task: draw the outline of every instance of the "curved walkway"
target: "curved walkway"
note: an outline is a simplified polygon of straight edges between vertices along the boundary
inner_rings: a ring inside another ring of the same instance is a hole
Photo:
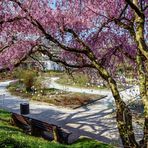
[[[75,140],[80,136],[85,136],[102,141],[108,143],[116,144],[120,144],[120,140],[118,131],[115,118],[112,113],[112,107],[109,108],[109,104],[114,100],[110,92],[106,92],[106,93],[102,90],[97,93],[99,94],[102,92],[103,95],[107,95],[107,97],[103,99],[99,100],[93,104],[77,109],[73,110],[54,106],[39,102],[34,102],[30,101],[30,113],[28,116],[60,126],[72,132],[73,133],[70,138],[70,142],[74,141]],[[4,108],[10,111],[17,112],[19,112],[19,107],[20,103],[24,102],[28,102],[28,100],[27,99],[23,99],[19,97],[13,96],[7,91],[6,86],[8,86],[11,81],[8,81],[4,82],[0,82],[0,95],[5,94],[4,104],[0,102],[0,108]],[[60,85],[55,82],[56,78],[52,78],[50,82],[50,85],[46,84],[49,87],[53,87],[59,89],[65,90],[65,86]],[[127,99],[129,93],[131,94],[131,87],[130,89],[127,90],[120,93],[124,96],[123,97]],[[66,86],[68,91],[77,91],[78,89],[71,87]],[[82,92],[86,91],[85,93],[90,92],[85,90],[87,89],[82,89],[81,93]],[[132,89],[139,89],[136,87]],[[95,91],[90,91],[96,93]]]
[[[60,77],[50,77],[52,78],[46,77],[44,83],[47,88],[53,88],[65,91],[72,92],[76,92],[90,94],[97,94],[107,96],[107,97],[103,99],[103,102],[107,105],[113,101],[114,101],[114,97],[113,99],[112,94],[110,90],[104,89],[105,90],[101,89],[95,89],[79,88],[67,85],[59,84],[56,82],[59,78]],[[134,98],[139,95],[139,87],[137,86],[133,86],[120,92],[122,99],[126,101],[131,100],[129,99]]]
[[[76,92],[90,94],[94,94],[107,95],[111,94],[111,91],[110,90],[106,90],[100,89],[101,90],[97,89],[99,90],[95,89],[80,88],[79,88],[66,85],[59,84],[55,81],[59,79],[59,77],[54,77],[50,78],[48,77],[46,78],[45,79],[45,83],[46,87],[54,88],[65,91],[72,92]]]

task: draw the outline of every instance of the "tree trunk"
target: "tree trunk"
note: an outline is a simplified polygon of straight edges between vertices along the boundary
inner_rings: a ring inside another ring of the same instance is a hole
[[[87,53],[88,58],[92,61],[92,63],[96,68],[98,71],[100,75],[109,85],[116,103],[116,113],[117,117],[116,117],[118,129],[119,129],[119,133],[123,144],[124,148],[140,148],[138,144],[135,139],[135,136],[133,131],[132,122],[132,117],[131,113],[129,109],[121,98],[117,87],[116,82],[104,67],[98,62],[97,61],[95,56],[90,50],[86,48],[87,52]]]
[[[147,75],[148,70],[147,65],[148,67],[148,51],[146,43],[144,37],[144,30],[145,18],[144,13],[142,16],[138,16],[136,12],[135,14],[135,21],[134,19],[135,25],[135,36],[134,38],[137,44],[138,50],[138,54],[136,60],[138,65],[138,69],[140,84],[140,94],[142,101],[144,105],[144,114],[145,118],[144,129],[144,134],[143,138],[140,142],[140,147],[143,148],[147,148],[148,144],[148,97],[147,86],[148,73]],[[140,10],[138,3],[138,0],[133,0],[133,2],[139,9]],[[142,61],[142,56],[145,56],[146,60],[146,62],[145,60],[146,65],[144,65],[143,60]],[[145,66],[147,67],[145,68],[144,66]]]
[[[148,146],[148,118],[146,117],[145,116],[144,129],[144,134],[143,138],[140,142],[140,148],[147,148]]]
[[[148,51],[147,47],[148,48],[145,41],[144,34],[144,28],[145,20],[145,16],[144,14],[140,16],[139,17],[135,11],[135,27],[136,33],[135,31],[137,45],[139,49],[143,56],[145,56],[145,57],[148,61]],[[138,3],[138,0],[133,0],[133,2],[139,9],[140,10]]]
[[[116,82],[111,78],[109,78],[108,83],[111,89],[113,95],[115,99],[116,107],[116,113],[117,117],[116,115],[117,125],[119,130],[120,136],[121,137],[124,148],[139,148],[139,146],[135,139],[135,136],[133,131],[132,122],[132,115],[129,108],[128,108],[124,102],[121,98],[119,92],[117,88]]]
[[[140,147],[143,148],[147,148],[148,144],[148,102],[147,87],[147,76],[148,78],[147,72],[148,70],[143,66],[145,66],[141,58],[141,53],[142,52],[138,51],[138,54],[136,59],[138,67],[138,71],[140,83],[140,94],[144,107],[144,115],[145,119],[144,124],[144,134],[143,138],[140,142]],[[148,63],[147,61],[146,66]]]

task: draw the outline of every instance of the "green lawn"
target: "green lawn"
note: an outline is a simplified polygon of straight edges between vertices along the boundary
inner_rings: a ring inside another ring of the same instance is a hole
[[[97,141],[85,138],[80,139],[71,145],[67,145],[59,144],[54,142],[50,142],[41,138],[38,138],[27,135],[22,132],[22,130],[18,128],[11,125],[10,122],[10,114],[7,112],[1,109],[0,110],[0,147],[3,148],[113,148],[112,146],[105,144],[101,143]]]
[[[84,88],[95,89],[99,90],[100,89],[109,89],[105,86],[101,86],[97,87],[99,86],[95,84],[91,84],[90,82],[90,78],[85,74],[81,73],[73,73],[73,76],[66,74],[68,73],[63,73],[63,75],[61,75],[57,81],[59,84],[67,85],[75,87]]]

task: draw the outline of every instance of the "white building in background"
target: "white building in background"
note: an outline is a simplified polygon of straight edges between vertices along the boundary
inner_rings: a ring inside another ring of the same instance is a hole
[[[64,67],[61,67],[63,66],[52,61],[45,59],[41,59],[37,61],[37,60],[32,59],[28,58],[28,59],[22,62],[21,67],[26,69],[30,68],[28,69],[32,68],[30,69],[44,70],[42,71],[51,70],[56,70],[63,71],[64,69]]]
[[[61,71],[65,69],[60,65],[54,62],[49,60],[44,60],[46,61],[41,61],[45,64],[44,65],[45,70],[60,70]]]

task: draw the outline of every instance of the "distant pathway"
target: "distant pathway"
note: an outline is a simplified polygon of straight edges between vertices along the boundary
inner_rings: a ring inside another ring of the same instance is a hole
[[[111,94],[111,91],[106,89],[106,90],[101,89],[97,88],[99,89],[94,89],[82,88],[74,87],[67,85],[59,84],[55,81],[59,79],[59,77],[54,77],[50,78],[48,77],[46,78],[45,79],[45,83],[46,87],[54,88],[65,91],[72,92],[76,92],[90,94],[96,94],[103,95],[107,95]]]
[[[52,78],[46,77],[44,82],[46,87],[49,88],[53,88],[65,91],[72,92],[76,92],[88,94],[97,94],[107,96],[105,99],[103,99],[108,106],[109,102],[115,101],[114,100],[114,98],[109,96],[111,96],[112,96],[112,94],[110,90],[104,89],[91,89],[83,88],[79,88],[72,86],[60,84],[59,85],[56,81],[60,78],[58,77],[50,77]],[[139,88],[138,86],[134,86],[130,88],[122,91],[120,92],[121,96],[123,99],[123,100],[127,101],[131,99],[131,98],[135,98],[137,94],[138,96],[139,94]],[[108,99],[110,100],[107,99],[108,97],[110,98]]]
[[[80,136],[85,136],[90,137],[94,139],[108,143],[119,144],[120,140],[118,131],[115,118],[113,117],[112,112],[112,108],[108,107],[110,103],[114,100],[110,92],[108,91],[100,90],[99,89],[98,94],[107,95],[107,97],[103,99],[99,100],[93,104],[77,109],[74,110],[60,107],[58,107],[39,102],[34,102],[30,101],[30,108],[31,112],[28,116],[39,119],[43,121],[44,121],[55,124],[64,128],[72,132],[73,133],[70,138],[70,142],[74,141],[75,140]],[[10,111],[19,112],[19,104],[23,102],[28,102],[28,100],[27,99],[23,99],[19,97],[13,96],[7,91],[6,86],[8,86],[11,81],[7,81],[5,82],[0,82],[0,95],[5,93],[5,98],[3,103],[0,98],[0,108],[4,108]],[[59,89],[65,90],[65,86],[56,83],[55,80],[58,78],[52,78],[50,82],[50,86],[48,87],[53,87]],[[122,92],[121,93],[124,98],[128,99],[128,94],[132,94],[130,90],[134,89],[135,94],[135,96],[138,91],[138,87],[134,88],[135,87],[132,88]],[[66,86],[66,90],[69,91],[80,92],[79,88],[70,87]],[[81,93],[82,91],[84,93],[94,92],[94,94],[97,94],[97,90],[95,90],[81,89]],[[48,79],[45,84],[48,85]],[[137,137],[138,135],[140,133],[137,133]]]

